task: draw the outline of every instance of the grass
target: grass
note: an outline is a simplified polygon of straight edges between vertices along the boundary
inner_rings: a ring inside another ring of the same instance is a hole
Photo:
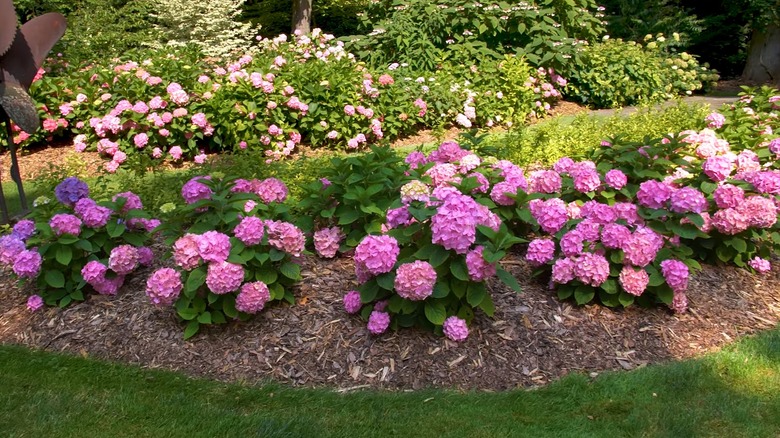
[[[275,384],[253,386],[187,378],[180,374],[30,350],[16,346],[0,346],[0,371],[4,379],[0,389],[0,427],[4,436],[111,437],[159,436],[172,437],[254,436],[259,437],[465,436],[474,437],[532,436],[576,437],[627,436],[676,437],[704,436],[723,437],[774,437],[780,429],[780,328],[742,340],[724,350],[698,359],[643,368],[632,372],[605,373],[593,380],[581,375],[572,375],[539,390],[495,393],[428,390],[408,393],[368,391],[340,394],[324,389],[294,389]]]

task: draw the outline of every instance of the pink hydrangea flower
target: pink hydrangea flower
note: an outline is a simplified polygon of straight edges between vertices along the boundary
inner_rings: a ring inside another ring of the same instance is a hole
[[[120,275],[115,277],[110,278],[106,277],[99,279],[92,285],[96,292],[102,295],[107,295],[111,296],[116,295],[118,291],[124,283],[125,277]]]
[[[247,283],[242,286],[239,293],[236,297],[236,309],[239,311],[250,314],[255,314],[261,311],[270,299],[270,293],[266,284],[262,282],[258,281],[257,282]]]
[[[672,196],[673,190],[670,186],[662,182],[654,180],[647,180],[640,184],[637,194],[637,198],[640,205],[651,208],[660,209],[665,207],[666,203]]]
[[[744,201],[744,196],[745,194],[743,189],[737,186],[730,184],[723,184],[716,188],[712,195],[718,208],[723,209],[736,207]]]
[[[196,176],[183,185],[181,190],[181,194],[187,204],[191,204],[201,200],[210,199],[213,194],[212,189],[200,181],[209,179],[208,177]]]
[[[719,182],[723,181],[730,176],[733,170],[734,166],[731,160],[725,156],[711,156],[705,160],[702,166],[704,172],[712,181]]]
[[[412,217],[409,212],[407,204],[399,208],[389,209],[386,214],[386,225],[388,229],[393,229],[399,226],[406,225],[412,221]]]
[[[677,313],[683,313],[687,310],[688,304],[687,296],[682,292],[675,292],[673,296],[673,301],[670,307]]]
[[[663,246],[663,238],[654,231],[647,227],[639,226],[624,243],[622,247],[625,257],[625,261],[635,266],[644,267],[653,261],[658,252]]]
[[[23,278],[36,278],[40,272],[42,262],[42,258],[38,251],[33,249],[34,250],[23,250],[15,257],[12,268],[16,275]]]
[[[109,258],[109,263],[108,267],[113,271],[120,275],[126,275],[132,272],[138,265],[138,252],[136,248],[131,245],[126,244],[124,245],[120,245],[112,249]]]
[[[718,129],[722,127],[726,120],[725,116],[717,112],[713,112],[708,115],[705,119],[707,123],[709,128]]]
[[[718,231],[724,234],[734,235],[746,230],[749,226],[749,218],[744,214],[735,208],[728,208],[717,211],[713,214],[711,222],[712,226]]]
[[[639,269],[626,265],[622,269],[619,275],[618,280],[621,286],[628,293],[635,296],[641,296],[649,283],[649,274],[643,269]]]
[[[555,193],[561,190],[562,180],[559,174],[552,170],[538,170],[530,173],[529,178],[529,188],[531,192],[534,192],[550,194]]]
[[[443,324],[443,332],[446,337],[453,341],[460,342],[466,340],[469,334],[468,325],[467,327],[466,321],[456,316],[451,316],[446,318]]]
[[[624,220],[629,224],[633,225],[642,223],[642,219],[638,215],[637,205],[631,203],[625,202],[619,202],[612,205],[613,209],[617,215],[618,219]]]
[[[554,283],[563,284],[571,282],[575,277],[575,265],[576,263],[573,258],[566,257],[568,258],[561,258],[555,261],[553,265],[551,279]]]
[[[762,196],[749,196],[736,209],[747,218],[750,227],[759,228],[771,228],[777,221],[778,211],[778,207],[773,200]]]
[[[150,266],[154,259],[154,255],[153,252],[150,248],[142,246],[137,248],[138,258],[139,264],[143,266]]]
[[[343,300],[343,305],[346,312],[350,314],[355,314],[361,309],[362,305],[361,298],[359,292],[353,290],[344,295]]]
[[[266,221],[266,230],[268,237],[268,243],[273,247],[277,249],[288,253],[295,257],[299,257],[304,250],[305,242],[305,236],[301,230],[291,223],[279,221]]]
[[[755,257],[749,261],[748,265],[756,271],[760,273],[765,273],[771,271],[771,263],[767,260],[759,257]]]
[[[144,148],[148,143],[149,138],[147,134],[145,133],[139,133],[134,136],[133,140],[136,147],[140,149]]]
[[[173,246],[173,254],[174,262],[179,266],[188,271],[196,268],[200,264],[201,260],[200,252],[198,246],[198,235],[188,233],[176,241]]]
[[[601,231],[601,241],[605,248],[612,249],[621,249],[623,244],[631,235],[631,231],[626,226],[614,223],[604,225]]]
[[[160,306],[171,306],[178,298],[183,286],[179,272],[171,268],[161,268],[153,273],[147,281],[146,293],[152,304]]]
[[[82,222],[77,216],[62,213],[54,215],[50,220],[49,224],[56,235],[69,234],[76,236],[80,235]]]
[[[264,221],[258,217],[248,216],[243,218],[239,224],[234,229],[234,234],[243,244],[250,246],[259,244],[262,240],[264,235]]]
[[[496,268],[495,264],[488,263],[483,256],[484,247],[480,245],[470,251],[466,255],[466,265],[470,280],[479,282],[495,276],[496,272]]]
[[[183,154],[183,149],[179,146],[174,146],[169,149],[169,153],[173,159],[173,160],[177,161],[181,159]]]
[[[106,277],[105,276],[108,268],[102,263],[96,260],[92,260],[85,264],[81,271],[81,274],[84,280],[91,285]]]
[[[142,203],[140,197],[133,193],[128,191],[116,194],[112,199],[113,202],[117,202],[121,198],[125,198],[125,202],[120,212],[123,214],[125,214],[131,210],[139,209],[143,209]]]
[[[568,220],[567,204],[559,198],[552,198],[544,201],[537,199],[533,200],[529,203],[529,207],[531,214],[545,233],[553,234],[560,230]]]
[[[341,241],[344,237],[344,234],[338,226],[321,229],[315,232],[313,237],[315,249],[320,256],[324,258],[333,258],[337,254]]]
[[[401,264],[396,271],[396,276],[394,284],[396,292],[403,298],[413,301],[420,301],[425,299],[431,295],[437,279],[437,274],[433,267],[426,261],[417,260],[413,262]]]
[[[216,294],[226,294],[238,290],[244,278],[244,270],[242,266],[224,261],[218,262],[210,263],[208,267],[206,279],[206,284],[210,291]]]
[[[475,241],[476,237],[476,229],[480,216],[480,207],[478,203],[468,196],[457,194],[453,194],[445,200],[431,219],[432,242],[450,250],[454,250],[459,254],[465,254]]]
[[[684,187],[674,191],[671,196],[671,211],[678,213],[700,213],[708,209],[708,204],[707,200],[703,193],[694,187]]]
[[[563,157],[554,163],[553,168],[556,172],[561,173],[567,173],[571,170],[575,163],[571,158],[567,157]]]
[[[594,191],[600,187],[601,183],[600,178],[598,173],[595,169],[591,169],[587,167],[581,166],[578,169],[572,172],[574,189],[582,193],[586,193]]]
[[[39,310],[44,306],[44,302],[41,296],[34,294],[29,297],[26,304],[27,308],[30,312],[35,312]]]
[[[534,239],[529,243],[527,252],[525,257],[532,265],[537,266],[545,264],[553,260],[555,252],[555,242],[551,239]]]
[[[254,192],[259,196],[261,200],[267,204],[273,202],[283,203],[287,197],[288,193],[286,185],[281,181],[275,178],[267,178],[259,183]]]
[[[229,237],[226,235],[217,231],[208,231],[196,237],[196,239],[198,250],[201,258],[208,262],[224,262],[229,256],[231,248]]]
[[[582,253],[577,259],[574,268],[574,272],[577,279],[583,283],[594,287],[598,287],[606,281],[609,276],[610,267],[607,259],[602,255],[591,253]]]
[[[608,186],[616,190],[622,189],[627,183],[627,176],[621,170],[617,169],[613,169],[608,171],[605,175],[605,181]]]
[[[685,291],[688,285],[689,271],[688,267],[682,262],[678,260],[668,259],[661,262],[660,266],[662,274],[664,277],[667,283],[674,291],[679,292]]]
[[[381,311],[375,310],[370,313],[367,327],[371,334],[378,335],[384,333],[388,328],[390,324],[390,317],[389,313]]]
[[[362,268],[371,275],[380,275],[391,271],[396,263],[400,250],[396,239],[390,236],[384,235],[379,236],[369,235],[364,238],[358,245],[355,250],[354,258],[356,269]]]
[[[16,223],[13,227],[12,231],[12,235],[18,238],[23,241],[27,239],[32,236],[35,232],[35,223],[31,220],[27,219],[23,219]]]
[[[491,198],[496,204],[506,206],[514,205],[515,200],[509,196],[517,193],[518,189],[522,187],[517,180],[512,180],[510,181],[503,181],[495,184],[490,194]]]
[[[584,249],[584,242],[585,240],[582,233],[577,230],[571,230],[563,235],[560,240],[559,243],[563,254],[568,257],[572,257],[580,255]]]

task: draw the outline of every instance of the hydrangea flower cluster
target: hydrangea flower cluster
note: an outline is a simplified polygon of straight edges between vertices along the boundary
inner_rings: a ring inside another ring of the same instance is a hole
[[[354,257],[356,273],[359,280],[364,281],[371,277],[383,274],[391,271],[395,264],[400,251],[396,238],[387,235],[377,236],[370,235],[363,239],[356,248]]]
[[[323,258],[331,258],[335,257],[339,249],[341,240],[344,238],[344,234],[338,226],[333,226],[335,227],[324,228],[315,232],[313,238],[316,252]]]
[[[395,289],[400,297],[413,301],[420,301],[425,299],[432,294],[437,278],[436,270],[426,261],[417,260],[411,263],[405,263],[400,265],[396,270]]]

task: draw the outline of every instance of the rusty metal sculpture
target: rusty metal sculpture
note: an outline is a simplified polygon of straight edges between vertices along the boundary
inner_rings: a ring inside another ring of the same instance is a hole
[[[49,13],[36,17],[19,27],[16,12],[12,0],[0,0],[0,122],[5,124],[11,164],[10,174],[18,189],[22,210],[26,211],[28,207],[20,174],[11,124],[12,119],[23,131],[31,134],[39,129],[40,123],[35,104],[27,92],[36,74],[52,47],[64,34],[66,27],[66,19],[60,13]],[[3,221],[8,224],[10,217],[0,182],[0,207]]]

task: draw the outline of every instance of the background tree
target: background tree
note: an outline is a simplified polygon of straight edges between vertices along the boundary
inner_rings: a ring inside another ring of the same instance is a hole
[[[306,34],[310,33],[311,29],[312,0],[293,0],[292,23],[292,32],[295,33]]]

